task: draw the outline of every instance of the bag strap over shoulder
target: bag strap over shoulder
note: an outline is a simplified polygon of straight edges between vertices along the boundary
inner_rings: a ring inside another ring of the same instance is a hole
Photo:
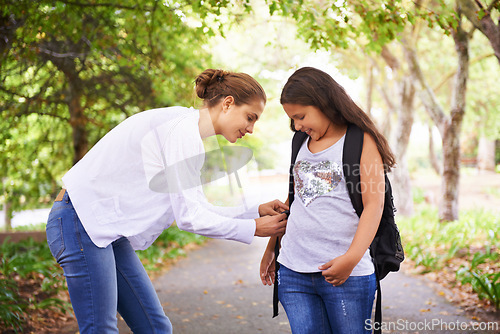
[[[360,217],[363,210],[363,205],[360,184],[360,161],[363,147],[364,133],[359,127],[354,124],[349,124],[346,133],[343,151],[343,170],[347,189],[353,206],[358,216]]]
[[[363,211],[363,207],[362,196],[360,186],[360,162],[363,146],[364,132],[357,126],[353,124],[349,124],[346,134],[343,151],[343,170],[347,188],[353,206],[358,216],[360,217]],[[374,322],[380,325],[382,320],[382,297],[380,281],[380,276],[377,267],[374,263],[376,277],[377,291]],[[376,328],[374,332],[376,334],[380,334],[381,332],[380,328]],[[385,176],[386,188],[388,184],[387,176]],[[370,253],[373,257],[372,249],[370,249]],[[387,198],[387,191],[385,195]]]
[[[289,205],[290,207],[294,199],[293,168],[299,151],[301,146],[308,136],[306,132],[297,131],[294,135],[292,141],[292,150],[290,167],[289,174]]]

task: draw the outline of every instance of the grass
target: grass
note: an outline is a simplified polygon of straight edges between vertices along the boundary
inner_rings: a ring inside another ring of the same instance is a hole
[[[16,333],[37,332],[37,328],[47,328],[46,322],[48,318],[57,325],[57,318],[65,318],[66,313],[71,313],[71,306],[68,298],[66,285],[62,270],[52,256],[46,242],[36,242],[32,238],[11,244],[7,238],[0,246],[0,332],[12,332]],[[207,239],[201,236],[179,230],[176,226],[172,226],[161,234],[152,246],[143,251],[136,252],[150,275],[157,273],[165,267],[165,263],[173,259],[186,255],[184,248],[189,245],[202,243]],[[40,226],[18,228],[17,231],[40,230]]]
[[[441,277],[445,272],[453,276],[450,280],[454,284],[468,287],[481,299],[497,309],[500,307],[500,217],[496,213],[483,210],[475,210],[461,211],[459,221],[447,223],[439,223],[437,209],[425,204],[425,192],[415,187],[414,194],[415,209],[416,214],[410,218],[396,216],[401,233],[406,255],[419,273],[438,273]],[[57,319],[70,312],[71,306],[68,301],[65,282],[60,268],[52,257],[46,243],[36,243],[32,239],[16,243],[4,242],[0,247],[0,332],[36,332],[36,326],[43,328],[44,324],[34,324],[32,319]],[[186,254],[185,248],[189,245],[203,243],[206,238],[179,230],[175,225],[161,234],[152,246],[145,250],[136,252],[149,274],[153,276],[159,274],[168,262]],[[216,204],[227,205],[227,186],[215,186],[210,189],[210,196]],[[33,227],[18,227],[15,231],[44,230],[44,224]],[[496,188],[488,188],[488,193],[495,197],[500,196]],[[238,195],[228,196],[236,201]]]
[[[500,305],[500,217],[496,213],[483,210],[470,210],[461,212],[459,220],[447,223],[439,223],[437,209],[424,205],[419,205],[415,215],[410,218],[398,217],[398,222],[406,255],[414,264],[420,273],[439,272],[447,271],[455,273],[456,284],[466,285],[470,286],[480,299],[485,300],[499,310]]]

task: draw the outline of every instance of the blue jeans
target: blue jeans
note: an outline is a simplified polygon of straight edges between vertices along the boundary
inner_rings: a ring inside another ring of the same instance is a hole
[[[151,281],[137,255],[126,238],[120,238],[105,248],[96,247],[87,234],[80,221],[66,191],[62,201],[55,202],[49,215],[46,231],[48,244],[52,254],[63,269],[67,283],[71,301],[78,323],[80,333],[118,333],[117,322],[117,310],[134,333],[172,333],[172,327],[170,321],[166,316]]]
[[[322,334],[331,333],[348,334],[371,333],[365,327],[367,319],[371,319],[371,315],[376,288],[376,281],[375,274],[364,276],[351,276],[340,286],[336,287],[326,281],[321,272],[315,273],[299,273],[280,265],[278,273],[278,297],[287,315],[293,333],[302,334]]]

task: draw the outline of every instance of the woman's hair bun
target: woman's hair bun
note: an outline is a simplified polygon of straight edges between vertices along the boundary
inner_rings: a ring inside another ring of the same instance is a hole
[[[199,74],[195,80],[196,88],[196,93],[199,98],[204,99],[211,98],[214,96],[207,96],[210,95],[214,95],[210,92],[214,90],[210,88],[215,86],[223,82],[225,77],[229,73],[223,70],[217,69],[207,69],[200,74]]]
[[[228,96],[233,96],[235,105],[250,104],[256,100],[260,100],[266,103],[266,95],[260,84],[252,77],[245,73],[232,72],[218,69],[206,69],[196,77],[195,82],[196,87],[195,90],[198,97],[203,100],[204,107],[213,107],[222,99]]]

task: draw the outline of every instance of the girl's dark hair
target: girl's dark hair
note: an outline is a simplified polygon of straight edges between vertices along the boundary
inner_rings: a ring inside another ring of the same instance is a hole
[[[254,78],[247,74],[243,73],[231,72],[218,69],[207,69],[199,74],[195,80],[197,96],[203,100],[206,107],[214,107],[219,101],[227,96],[233,96],[235,100],[235,105],[250,104],[258,100],[262,100],[265,104],[266,100],[266,95],[264,90],[258,82]]]
[[[377,129],[375,125],[368,115],[351,99],[342,86],[337,83],[330,75],[318,69],[310,67],[305,67],[299,69],[289,78],[282,91],[280,101],[281,104],[297,104],[305,106],[312,106],[316,107],[331,120],[334,124],[345,125],[352,123],[371,135],[374,139],[383,161],[385,171],[388,173],[395,164],[395,158],[386,139]],[[293,121],[291,119],[291,130],[296,131]]]

